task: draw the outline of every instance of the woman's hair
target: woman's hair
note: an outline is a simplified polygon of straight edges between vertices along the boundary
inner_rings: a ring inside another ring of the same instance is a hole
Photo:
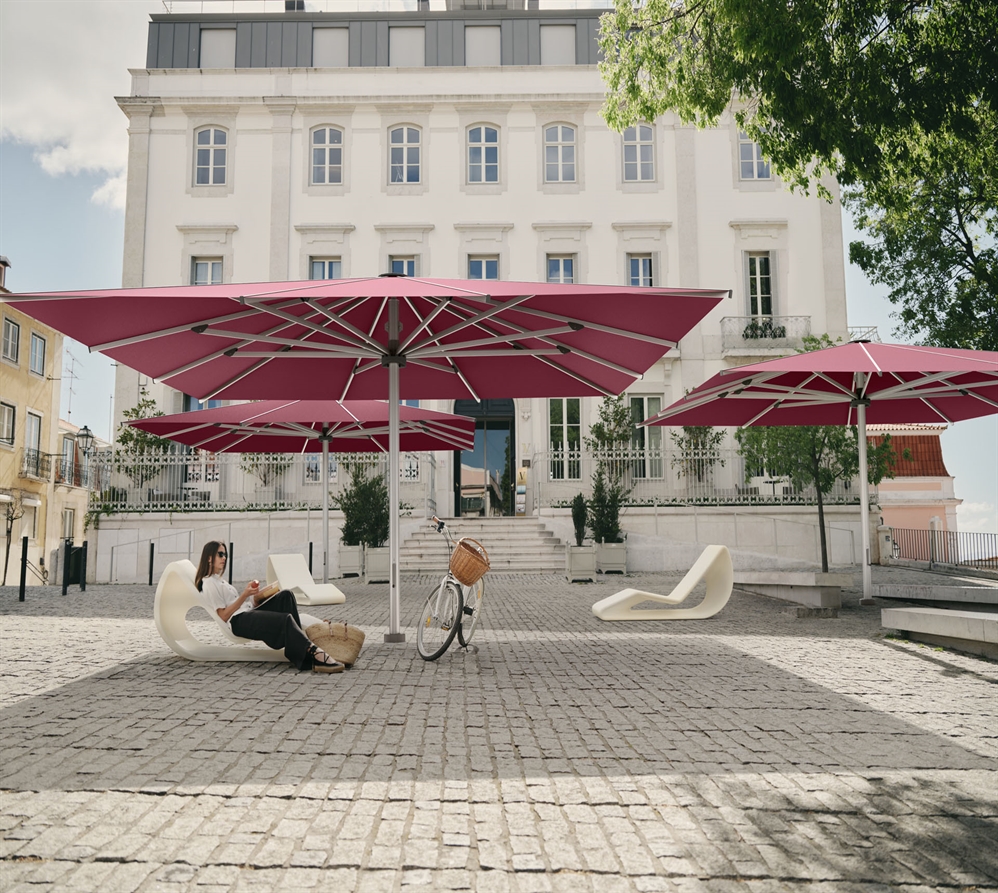
[[[214,558],[219,548],[225,545],[218,541],[208,541],[203,548],[196,574],[195,583],[198,590],[202,591],[202,580],[206,577],[213,575],[213,564]]]

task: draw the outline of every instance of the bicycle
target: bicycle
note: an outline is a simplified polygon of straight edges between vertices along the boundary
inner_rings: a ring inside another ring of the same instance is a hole
[[[455,542],[445,522],[434,516],[431,527],[444,536],[450,552],[448,571],[427,597],[417,628],[417,650],[425,661],[435,660],[445,653],[456,635],[461,646],[467,648],[480,619],[484,592],[484,574],[489,570],[489,559],[486,549],[475,540],[465,537]]]

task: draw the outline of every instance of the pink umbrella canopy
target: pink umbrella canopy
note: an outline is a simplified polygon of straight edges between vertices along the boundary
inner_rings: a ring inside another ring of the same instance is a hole
[[[329,476],[328,452],[346,452],[389,451],[390,406],[385,401],[352,401],[348,402],[287,400],[247,403],[132,421],[131,426],[190,446],[215,452],[322,453],[322,474]],[[474,448],[475,419],[411,406],[399,406],[398,448],[408,451],[461,450]],[[322,493],[323,582],[329,582],[329,494],[328,479]]]
[[[961,421],[998,412],[998,352],[993,352],[860,342],[852,343],[723,370],[682,398],[641,424],[646,425],[697,426],[777,426],[858,425],[859,431],[860,488],[864,553],[863,570],[864,602],[873,603],[868,518],[869,494],[868,490],[866,425]]]
[[[388,396],[390,356],[406,367],[400,379],[400,398],[462,398],[615,395],[634,382],[696,325],[728,292],[724,291],[455,280],[431,280],[386,276],[366,279],[154,288],[14,295],[8,301],[15,307],[117,361],[193,396],[232,399],[383,399]],[[398,336],[393,338],[388,330],[392,308],[398,308]]]
[[[11,295],[12,306],[132,368],[201,399],[384,399],[395,408],[403,398],[467,399],[617,395],[639,378],[717,305],[729,291],[409,278],[387,274],[374,278]],[[398,413],[392,412],[389,419],[390,565],[388,642],[402,641],[398,584]]]
[[[323,451],[323,440],[329,452],[388,452],[389,405],[383,401],[260,401],[137,420],[129,423],[133,427],[194,447],[215,452],[271,452],[310,453]],[[475,419],[403,404],[400,408],[400,448],[408,452],[470,449],[474,447]]]

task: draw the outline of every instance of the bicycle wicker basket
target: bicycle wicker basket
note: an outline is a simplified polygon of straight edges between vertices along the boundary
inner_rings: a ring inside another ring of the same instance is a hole
[[[473,539],[464,536],[456,544],[450,559],[450,570],[454,577],[463,585],[470,586],[479,580],[489,569],[490,565],[487,551],[480,543]]]

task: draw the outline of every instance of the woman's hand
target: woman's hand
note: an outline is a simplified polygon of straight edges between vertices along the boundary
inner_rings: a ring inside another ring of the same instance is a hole
[[[259,580],[254,580],[247,584],[240,597],[240,604],[248,598],[256,596],[259,590]]]
[[[220,608],[216,611],[218,615],[226,624],[232,616],[240,608],[247,598],[255,597],[259,589],[259,581],[255,580],[248,584],[238,598],[224,608]]]

